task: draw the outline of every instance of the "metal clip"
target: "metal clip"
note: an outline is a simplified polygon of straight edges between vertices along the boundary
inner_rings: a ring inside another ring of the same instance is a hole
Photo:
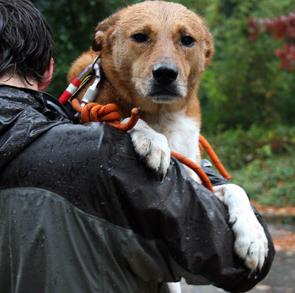
[[[92,66],[92,68],[95,74],[95,79],[91,86],[88,88],[86,92],[81,101],[81,105],[82,107],[89,103],[94,101],[98,93],[98,86],[101,80],[100,65],[100,61],[97,57]]]

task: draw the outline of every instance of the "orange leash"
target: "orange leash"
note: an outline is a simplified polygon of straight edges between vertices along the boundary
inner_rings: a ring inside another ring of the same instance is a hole
[[[120,122],[122,117],[116,104],[111,104],[103,105],[96,103],[91,103],[81,106],[79,99],[73,99],[71,102],[73,107],[80,115],[80,119],[82,123],[93,122],[106,122],[117,129],[124,131],[127,131],[133,128],[137,122],[139,118],[139,108],[132,108],[130,119],[124,123]],[[172,156],[190,168],[195,171],[201,180],[203,185],[211,191],[213,192],[213,188],[212,184],[210,180],[206,174],[199,165],[194,162],[183,155],[172,150],[171,154]],[[231,177],[223,166],[215,152],[211,146],[208,142],[204,137],[200,135],[199,141],[202,146],[205,150],[211,159],[213,163],[219,171],[223,177],[229,180]]]
[[[171,155],[185,165],[195,171],[201,180],[202,184],[208,189],[213,192],[213,186],[209,178],[199,165],[183,155],[177,152],[173,151],[171,151]]]
[[[232,179],[231,178],[231,177],[219,159],[213,148],[209,143],[204,136],[200,135],[199,138],[199,142],[204,149],[206,151],[212,162],[218,170],[223,177],[228,180]]]
[[[140,112],[139,108],[133,108],[131,111],[131,115],[129,120],[125,123],[121,122],[121,115],[118,108],[116,104],[111,104],[103,105],[96,103],[92,103],[86,104],[83,108],[78,99],[73,99],[71,102],[73,107],[80,115],[80,119],[82,123],[95,122],[106,122],[117,129],[124,131],[127,131],[133,128],[136,124],[139,118],[139,112]]]

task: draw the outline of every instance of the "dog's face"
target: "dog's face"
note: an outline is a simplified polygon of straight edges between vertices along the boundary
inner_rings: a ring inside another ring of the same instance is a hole
[[[213,51],[211,36],[201,18],[181,5],[173,3],[157,1],[147,1],[123,9],[98,25],[93,48],[102,51],[103,68],[108,79],[112,81],[114,88],[126,95],[135,95],[141,104],[149,104],[153,103],[160,104],[183,102],[195,91],[201,74],[210,62]]]

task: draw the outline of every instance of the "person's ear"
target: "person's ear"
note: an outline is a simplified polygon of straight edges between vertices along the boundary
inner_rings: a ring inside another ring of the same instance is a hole
[[[42,80],[41,82],[38,82],[38,90],[41,91],[45,90],[50,84],[52,80],[53,76],[54,67],[54,63],[55,63],[53,58],[51,58],[47,69],[46,70],[43,75]]]

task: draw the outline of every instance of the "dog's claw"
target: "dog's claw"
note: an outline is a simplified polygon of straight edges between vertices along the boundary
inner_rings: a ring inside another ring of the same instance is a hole
[[[137,123],[134,128],[129,131],[135,150],[141,157],[145,159],[147,166],[154,170],[159,174],[164,177],[166,174],[169,167],[170,163],[171,152],[168,145],[168,142],[165,136],[155,131],[150,127],[142,120],[140,119]]]

